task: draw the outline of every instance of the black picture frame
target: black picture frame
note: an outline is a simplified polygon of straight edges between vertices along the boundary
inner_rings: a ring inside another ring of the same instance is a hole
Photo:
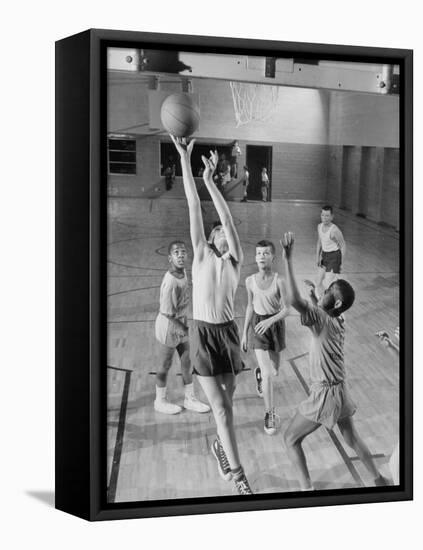
[[[413,251],[412,230],[413,96],[413,54],[410,50],[283,42],[92,29],[56,42],[56,391],[56,508],[91,521],[131,518],[349,504],[412,500],[413,411],[412,390],[412,285]],[[106,500],[106,453],[105,418],[106,413],[105,368],[107,363],[106,342],[106,209],[107,145],[104,65],[107,47],[133,47],[142,43],[153,49],[182,50],[219,53],[241,52],[272,57],[294,54],[298,57],[393,63],[400,65],[400,162],[401,184],[400,200],[401,284],[400,316],[402,339],[400,362],[401,383],[400,387],[401,481],[399,486],[283,494],[262,494],[245,497],[237,496],[110,504]]]

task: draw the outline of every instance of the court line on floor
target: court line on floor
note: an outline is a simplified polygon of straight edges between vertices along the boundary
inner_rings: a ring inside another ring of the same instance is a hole
[[[132,371],[115,367],[111,367],[107,367],[112,369],[125,372],[124,388],[122,394],[120,411],[114,451],[112,464],[109,485],[107,491],[108,503],[115,503],[116,494],[120,465],[126,421],[126,416],[130,384]]]
[[[325,427],[325,429],[333,443],[338,452],[341,456],[346,466],[353,478],[355,482],[359,484],[360,486],[365,487],[365,484],[354,466],[350,457],[346,452],[334,431],[329,429]],[[309,355],[307,352],[293,358],[287,359],[287,360],[298,379],[301,385],[308,396],[310,393],[309,387],[301,373],[295,363],[296,360]]]

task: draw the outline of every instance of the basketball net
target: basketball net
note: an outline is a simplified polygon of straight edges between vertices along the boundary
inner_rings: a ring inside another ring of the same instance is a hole
[[[252,121],[263,121],[269,118],[272,114],[277,104],[279,93],[279,87],[276,86],[250,83],[230,81],[236,119],[237,123],[237,127],[248,123]]]

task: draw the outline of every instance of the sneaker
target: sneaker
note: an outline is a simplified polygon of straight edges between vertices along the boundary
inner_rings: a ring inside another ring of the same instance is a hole
[[[172,415],[180,413],[182,411],[182,407],[178,405],[171,403],[165,399],[156,399],[154,402],[154,409],[158,412],[164,413],[165,414]]]
[[[256,367],[254,370],[254,374],[256,383],[256,391],[259,397],[263,397],[262,379],[260,367]]]
[[[266,412],[264,422],[264,430],[267,435],[273,435],[275,434],[280,423],[280,418],[277,414],[276,416],[274,409],[272,409],[268,412]]]
[[[236,489],[239,495],[252,495],[253,493],[250,487],[247,479],[244,472],[242,471],[241,475],[239,477],[235,478],[234,479]]]
[[[211,450],[217,462],[218,466],[219,475],[226,481],[230,481],[232,478],[232,474],[228,459],[221,444],[218,438],[212,443]]]
[[[194,396],[189,396],[191,397],[185,397],[184,404],[184,408],[198,413],[206,413],[210,411],[210,407],[204,403],[203,403]]]

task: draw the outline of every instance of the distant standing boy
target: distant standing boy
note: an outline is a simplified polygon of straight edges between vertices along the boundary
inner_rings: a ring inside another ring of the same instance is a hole
[[[262,201],[266,203],[269,199],[269,194],[270,182],[267,170],[264,166],[262,169],[261,176],[261,183]]]
[[[318,269],[316,280],[316,291],[318,297],[322,295],[325,287],[329,286],[341,272],[342,264],[345,257],[346,249],[345,241],[342,232],[333,222],[333,207],[328,205],[322,207],[321,214],[321,223],[318,224],[317,229],[318,235],[316,251],[316,261]],[[309,281],[305,281],[310,287],[315,286]]]
[[[238,141],[234,141],[231,149],[230,166],[230,174],[232,179],[236,179],[238,176],[238,158],[242,153],[241,149],[239,145]]]
[[[256,244],[256,260],[258,272],[246,278],[245,284],[248,296],[248,301],[241,345],[242,349],[246,352],[248,348],[248,335],[251,324],[254,330],[251,346],[254,350],[259,365],[254,371],[258,395],[264,398],[265,411],[264,424],[264,432],[269,435],[275,435],[277,428],[277,416],[274,408],[273,385],[272,376],[277,375],[280,362],[280,355],[285,346],[285,318],[289,313],[289,309],[286,304],[286,292],[284,280],[279,274],[273,271],[275,248],[273,243],[264,239]]]
[[[244,166],[243,169],[244,171],[243,180],[242,184],[244,189],[243,194],[243,199],[240,201],[243,202],[247,202],[248,195],[249,177],[249,171],[247,166]]]
[[[182,407],[168,401],[166,396],[168,372],[172,364],[173,356],[176,350],[180,358],[182,375],[185,391],[184,408],[200,413],[210,412],[209,406],[198,400],[194,395],[191,366],[189,352],[187,317],[189,301],[188,281],[185,269],[185,263],[187,256],[185,244],[181,241],[173,241],[168,248],[168,259],[170,266],[163,279],[160,290],[160,310],[155,322],[155,333],[159,349],[159,362],[156,375],[156,398],[154,402],[154,407],[156,411],[166,414],[176,414],[182,412]]]
[[[300,313],[302,324],[311,330],[310,364],[310,377],[312,382],[308,398],[300,404],[295,415],[287,427],[284,438],[289,458],[297,470],[302,491],[313,489],[302,443],[307,436],[323,425],[331,429],[337,424],[345,441],[357,454],[373,478],[375,485],[387,485],[386,481],[376,468],[369,449],[357,433],[352,417],[356,411],[356,406],[349,394],[346,384],[346,373],[344,363],[344,351],[345,323],[342,313],[350,308],[354,301],[355,293],[350,284],[344,280],[337,280],[321,295],[317,305],[313,305],[301,297],[295,279],[292,260],[294,243],[293,233],[286,233],[281,243],[284,250],[287,281],[291,290],[291,305]]]

